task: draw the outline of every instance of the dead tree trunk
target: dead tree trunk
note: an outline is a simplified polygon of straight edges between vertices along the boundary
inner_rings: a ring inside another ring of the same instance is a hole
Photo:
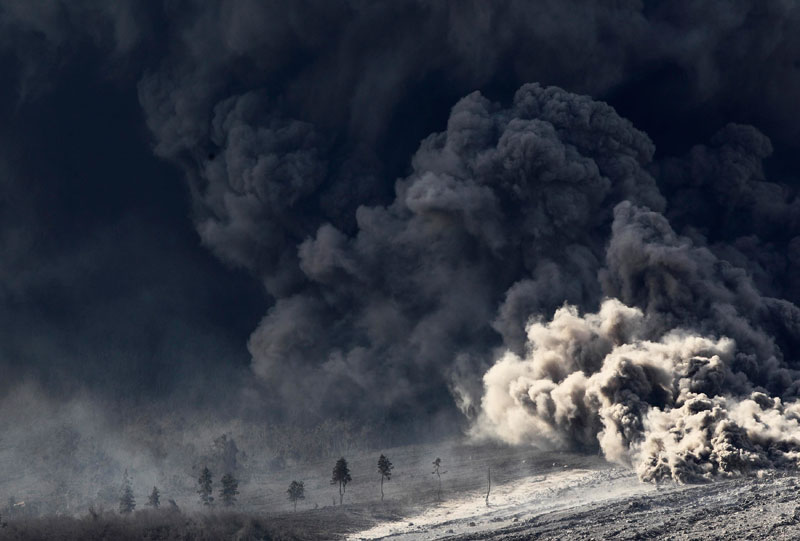
[[[487,508],[489,505],[489,499],[491,488],[491,473],[490,468],[487,468],[487,479],[488,483],[487,492],[485,500]]]

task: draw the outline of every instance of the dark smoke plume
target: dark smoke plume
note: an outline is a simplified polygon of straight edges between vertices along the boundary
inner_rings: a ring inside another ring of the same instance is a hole
[[[161,155],[183,164],[191,181],[200,238],[219,258],[257,274],[275,303],[248,341],[255,374],[286,397],[304,396],[311,411],[351,411],[397,419],[418,411],[446,411],[453,400],[470,417],[478,415],[477,429],[505,439],[602,449],[609,458],[635,464],[643,478],[689,480],[791,459],[786,437],[766,437],[742,416],[751,403],[789,424],[797,374],[787,353],[799,343],[795,279],[776,284],[773,277],[791,275],[797,201],[787,187],[767,181],[762,161],[773,153],[769,139],[752,126],[731,124],[684,156],[654,161],[653,141],[605,103],[553,87],[531,84],[520,87],[508,108],[474,92],[453,105],[445,130],[425,137],[411,159],[411,171],[392,179],[388,129],[420,133],[394,117],[423,84],[422,80],[447,68],[447,88],[468,90],[494,81],[499,70],[510,69],[511,80],[545,80],[594,94],[621,92],[627,77],[649,65],[673,66],[690,81],[683,90],[687,109],[706,101],[751,100],[750,114],[782,138],[795,129],[780,122],[773,107],[791,107],[781,98],[759,101],[748,87],[731,96],[732,81],[754,80],[757,68],[795,88],[796,82],[773,63],[798,47],[792,37],[766,42],[762,24],[797,19],[796,11],[774,4],[725,9],[726,17],[704,20],[705,7],[689,2],[682,6],[596,5],[576,13],[563,3],[538,8],[515,2],[460,7],[408,2],[388,6],[364,5],[273,13],[269,7],[221,7],[222,25],[206,11],[196,13],[172,56],[140,82],[140,96]],[[418,21],[412,44],[389,20]],[[310,61],[290,68],[284,50],[308,50]],[[710,410],[703,428],[672,429]],[[736,62],[744,50],[730,45],[747,42],[749,63]],[[300,32],[297,15],[318,32]],[[483,392],[479,379],[499,354],[501,360],[485,375]],[[502,367],[510,363],[522,372],[511,377]],[[280,81],[271,75],[284,69],[294,74]],[[265,25],[281,29],[276,33],[253,33]],[[366,56],[358,43],[376,42]],[[613,42],[599,38],[611,27]]]
[[[212,215],[198,224],[204,241],[230,261],[258,270],[277,301],[249,341],[254,371],[276,385],[289,385],[288,393],[302,392],[328,409],[340,399],[347,408],[353,394],[363,398],[365,407],[380,406],[381,410],[412,406],[415,400],[450,401],[441,391],[449,386],[467,406],[475,402],[473,375],[491,355],[498,330],[510,343],[517,339],[529,314],[552,310],[566,300],[587,304],[599,294],[595,278],[613,205],[623,199],[662,210],[664,201],[646,168],[654,149],[649,139],[604,104],[554,88],[528,85],[518,91],[511,108],[505,109],[474,92],[454,105],[445,132],[426,137],[412,159],[412,174],[396,182],[392,204],[357,207],[353,232],[328,221],[297,243],[311,224],[298,209],[303,205],[323,206],[319,192],[324,169],[314,131],[304,123],[274,119],[251,125],[253,99],[248,95],[219,104],[211,121],[221,151],[200,170],[207,184],[201,198]]]
[[[92,78],[130,90],[150,134],[154,153],[186,177],[194,227],[203,245],[220,260],[258,281],[268,309],[248,339],[254,384],[241,393],[292,419],[346,416],[387,424],[427,418],[469,419],[477,433],[509,441],[602,450],[609,458],[634,465],[645,479],[691,480],[795,461],[800,299],[800,240],[796,169],[800,81],[800,7],[784,1],[432,2],[227,1],[143,3],[50,2],[34,9],[29,1],[0,1],[0,58],[9,75],[0,100],[6,117],[36,105],[60,79],[84,61]],[[41,195],[26,192],[22,176],[7,193],[24,193],[1,220],[3,321],[16,319],[15,302],[34,296],[18,269],[44,267],[52,258],[33,239],[8,232],[59,229],[39,222]],[[142,351],[133,351],[102,377],[150,372]],[[175,255],[169,248],[152,249],[137,229],[131,240],[155,262]],[[199,323],[165,342],[199,343],[207,328]],[[151,365],[199,353],[158,347]],[[58,276],[82,275],[88,256],[68,259]],[[186,276],[196,263],[187,257],[167,266]],[[74,297],[104,296],[91,279]],[[15,130],[1,129],[2,143],[14,149]],[[102,311],[96,320],[129,326]],[[239,373],[226,384],[241,392]],[[113,227],[102,247],[120,238]],[[123,298],[151,299],[137,290]],[[51,244],[70,245],[68,234]]]

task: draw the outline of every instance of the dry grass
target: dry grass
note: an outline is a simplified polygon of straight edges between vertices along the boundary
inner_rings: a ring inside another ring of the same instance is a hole
[[[349,505],[298,512],[259,516],[233,512],[213,511],[202,513],[187,514],[177,511],[142,510],[125,517],[113,512],[89,514],[80,518],[66,516],[22,517],[10,520],[0,530],[0,540],[59,540],[63,541],[84,540],[90,541],[167,540],[215,541],[222,540],[329,540],[369,527],[382,520],[392,520],[403,516],[404,509],[400,505],[387,502],[383,504]]]
[[[314,539],[301,530],[295,533],[253,517],[234,513],[211,513],[204,515],[187,515],[177,512],[147,510],[136,512],[128,517],[111,513],[95,516],[89,515],[79,518],[56,516],[10,520],[5,528],[0,531],[0,540],[85,540],[89,541],[112,540],[188,540],[205,541],[229,539],[234,540],[275,540]]]

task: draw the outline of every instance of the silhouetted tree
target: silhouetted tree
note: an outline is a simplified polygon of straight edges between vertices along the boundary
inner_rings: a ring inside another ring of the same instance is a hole
[[[393,466],[389,459],[382,454],[381,454],[378,461],[378,469],[381,474],[381,502],[384,498],[383,484],[385,480],[391,480]]]
[[[342,505],[344,493],[345,493],[347,483],[352,480],[347,462],[343,457],[338,459],[333,470],[331,484],[338,484],[340,499],[340,505]]]
[[[211,472],[208,467],[204,467],[198,480],[199,487],[197,492],[200,496],[201,503],[204,505],[209,506],[213,503],[212,488],[213,485]]]
[[[490,468],[487,468],[487,492],[486,496],[485,501],[487,508],[489,505],[489,499],[491,488],[491,472]]]
[[[154,486],[150,495],[148,499],[147,505],[157,510],[160,506],[160,493],[157,487]]]
[[[232,506],[236,503],[239,492],[238,489],[238,480],[230,473],[226,473],[221,480],[220,498],[225,506]]]
[[[296,512],[297,501],[305,499],[304,490],[304,483],[302,482],[292,481],[287,491],[288,497],[290,501],[294,504],[294,509]]]
[[[433,463],[434,469],[432,474],[437,475],[438,481],[438,493],[437,497],[440,502],[441,499],[441,493],[442,489],[441,480],[441,475],[446,474],[448,471],[441,471],[441,460],[438,456]]]
[[[122,489],[119,502],[119,512],[122,514],[129,514],[134,510],[136,506],[131,480],[128,474],[127,468],[124,473]]]

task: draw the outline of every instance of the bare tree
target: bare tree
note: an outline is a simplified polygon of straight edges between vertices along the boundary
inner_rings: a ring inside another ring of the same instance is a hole
[[[489,499],[491,488],[491,472],[490,468],[487,468],[487,481],[488,485],[487,488],[487,492],[485,500],[487,508],[489,505]]]
[[[441,460],[438,456],[433,462],[434,468],[432,474],[436,475],[438,480],[438,493],[437,497],[438,501],[441,501],[441,494],[442,490],[441,479],[441,475],[446,474],[448,471],[441,471],[441,464],[442,464]]]
[[[304,489],[304,485],[303,481],[299,482],[293,480],[287,490],[288,497],[290,501],[294,504],[294,510],[296,513],[297,504],[298,500],[305,500]]]
[[[385,455],[381,454],[378,461],[378,469],[381,474],[381,502],[384,498],[383,484],[385,480],[391,480],[392,471],[394,466]]]
[[[352,480],[347,462],[343,457],[338,459],[333,470],[331,484],[338,484],[340,499],[340,506],[343,502],[343,497],[346,490],[346,485]]]

